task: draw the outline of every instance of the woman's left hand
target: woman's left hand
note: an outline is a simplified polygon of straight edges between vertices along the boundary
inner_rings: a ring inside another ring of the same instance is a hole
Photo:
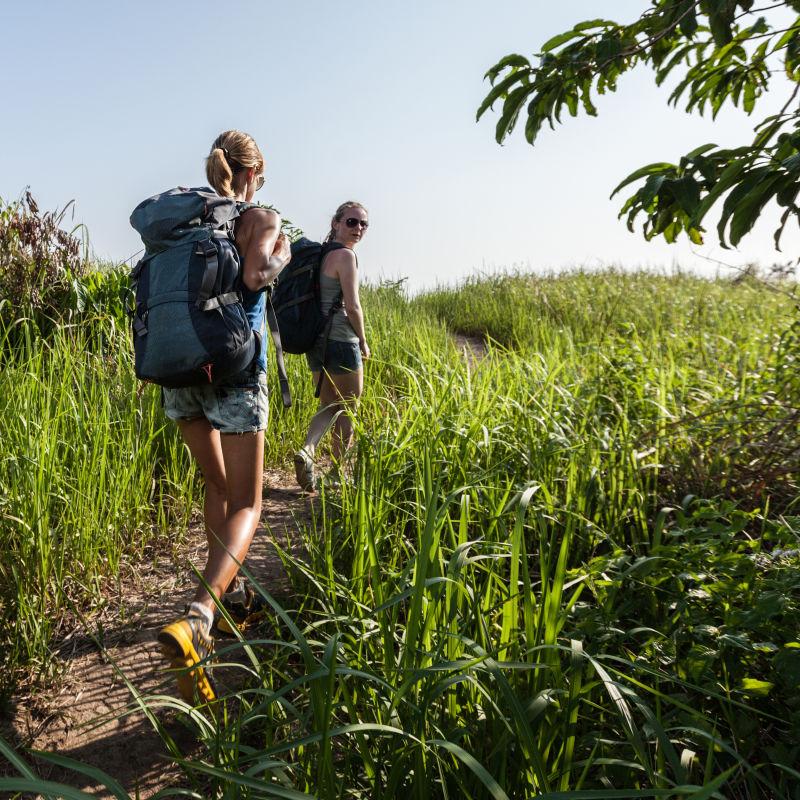
[[[272,257],[278,258],[282,261],[284,266],[288,263],[291,257],[290,243],[287,237],[284,233],[280,233],[277,238],[272,253]]]

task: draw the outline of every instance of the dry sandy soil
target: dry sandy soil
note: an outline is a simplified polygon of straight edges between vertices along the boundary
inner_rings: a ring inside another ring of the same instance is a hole
[[[175,694],[174,678],[164,672],[166,665],[155,638],[160,626],[181,614],[190,597],[195,579],[189,563],[203,567],[206,540],[200,523],[189,529],[184,547],[176,554],[167,552],[123,577],[117,596],[110,599],[102,614],[70,632],[56,647],[65,670],[54,688],[25,691],[13,701],[10,718],[3,721],[4,734],[19,745],[43,751],[54,752],[100,768],[118,780],[131,795],[147,798],[179,776],[181,770],[171,762],[163,742],[141,711],[120,717],[134,700],[120,672],[143,694]],[[278,599],[287,597],[290,585],[275,545],[299,555],[297,527],[311,518],[313,499],[298,490],[293,475],[277,470],[266,470],[264,478],[264,498],[261,522],[246,562],[254,577]],[[35,766],[42,778],[69,784],[98,797],[112,796],[91,779],[40,761]],[[176,712],[165,708],[156,715],[185,755],[199,752],[199,744]],[[214,677],[225,686],[224,670],[218,669]]]

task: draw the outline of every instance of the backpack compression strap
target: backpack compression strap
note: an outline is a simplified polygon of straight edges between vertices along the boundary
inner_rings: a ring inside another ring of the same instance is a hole
[[[140,275],[145,264],[148,259],[148,255],[144,255],[131,270],[129,274],[130,290],[125,299],[125,308],[130,318],[135,335],[139,336],[143,336],[147,334],[147,329],[145,321],[147,308],[140,310],[135,301],[135,296]],[[133,297],[133,303],[131,303],[131,297]]]
[[[290,408],[292,403],[288,379],[286,371],[281,340],[280,335],[277,318],[271,299],[272,287],[268,287],[266,294],[266,315],[269,329],[274,343],[278,376],[284,408]]]
[[[240,301],[240,297],[237,291],[211,297],[219,269],[219,260],[218,251],[212,239],[198,241],[198,253],[204,257],[206,265],[201,284],[196,300],[196,306],[205,312]],[[212,233],[212,238],[228,238],[227,232],[216,230]]]

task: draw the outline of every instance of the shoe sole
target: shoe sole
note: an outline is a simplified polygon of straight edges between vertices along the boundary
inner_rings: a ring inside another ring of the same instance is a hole
[[[171,663],[171,668],[183,670],[177,677],[178,690],[184,700],[194,706],[195,700],[195,691],[202,700],[208,703],[213,702],[217,697],[209,675],[203,667],[194,666],[202,660],[194,647],[191,637],[187,636],[184,626],[177,622],[169,625],[160,632],[157,638],[162,647],[162,653]]]
[[[309,468],[308,460],[299,454],[295,454],[294,458],[295,474],[297,482],[304,491],[310,492],[314,492],[313,465]]]

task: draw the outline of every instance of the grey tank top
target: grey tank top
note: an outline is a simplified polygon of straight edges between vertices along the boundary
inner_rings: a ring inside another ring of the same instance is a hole
[[[342,307],[334,314],[329,336],[329,340],[347,342],[358,342],[358,338],[346,314],[346,310]],[[321,309],[324,314],[328,313],[335,300],[341,295],[341,284],[338,278],[333,277],[320,273],[320,287]]]

